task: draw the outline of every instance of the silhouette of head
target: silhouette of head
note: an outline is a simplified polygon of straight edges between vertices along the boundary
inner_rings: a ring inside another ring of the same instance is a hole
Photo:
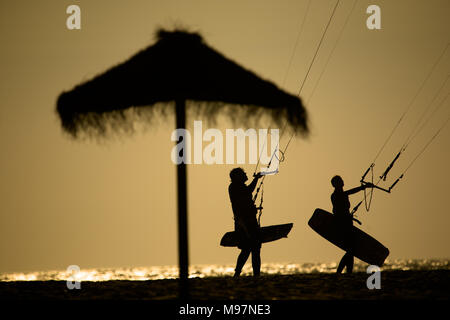
[[[344,186],[344,182],[342,178],[338,175],[334,176],[331,180],[331,183],[334,188],[342,188]]]
[[[232,182],[243,183],[248,180],[248,178],[245,172],[242,168],[238,167],[231,170],[229,175]]]

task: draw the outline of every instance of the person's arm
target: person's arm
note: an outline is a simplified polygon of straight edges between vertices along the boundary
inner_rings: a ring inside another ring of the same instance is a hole
[[[374,186],[370,183],[369,183],[362,185],[358,187],[348,190],[344,192],[346,195],[350,195],[366,189],[367,188],[372,187]]]
[[[253,180],[248,186],[248,187],[251,193],[252,192],[253,192],[256,186],[259,179],[260,178],[262,177],[260,173],[259,173],[255,175]]]

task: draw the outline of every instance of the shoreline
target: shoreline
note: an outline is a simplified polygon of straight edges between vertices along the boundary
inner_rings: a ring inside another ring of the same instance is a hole
[[[216,277],[194,278],[189,279],[190,298],[194,300],[209,301],[238,300],[384,300],[450,300],[450,270],[435,270],[405,271],[393,270],[380,272],[380,289],[367,289],[367,279],[372,275],[361,272],[350,274],[310,273],[302,273],[290,275],[263,275],[258,278],[247,276],[236,279],[229,277]],[[0,300],[155,300],[172,300],[177,299],[178,291],[178,279],[173,279],[140,281],[132,280],[115,280],[94,282],[88,281],[82,281],[80,289],[68,290],[66,281],[22,281],[0,282]]]

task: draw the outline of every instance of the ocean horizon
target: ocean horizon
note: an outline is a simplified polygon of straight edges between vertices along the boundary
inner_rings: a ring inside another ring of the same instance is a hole
[[[89,268],[85,269],[81,268],[80,271],[75,273],[67,270],[57,270],[28,272],[0,273],[0,281],[4,282],[17,281],[104,281],[117,280],[140,281],[168,279],[174,279],[178,278],[178,266],[172,265],[167,266],[132,267],[114,268]],[[287,275],[307,273],[335,273],[338,262],[328,262],[326,263],[317,262],[313,263],[263,263],[261,266],[261,275]],[[450,270],[450,259],[444,258],[440,259],[400,259],[386,260],[380,271],[397,270],[409,271],[430,270]],[[234,272],[234,264],[199,264],[189,266],[189,277],[194,278],[217,277],[232,276]],[[355,259],[354,272],[366,272],[368,264]],[[252,274],[251,263],[247,263],[242,272],[243,277]]]

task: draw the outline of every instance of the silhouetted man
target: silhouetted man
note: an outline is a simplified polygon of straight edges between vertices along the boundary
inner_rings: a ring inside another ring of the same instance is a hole
[[[331,200],[333,205],[333,212],[338,221],[339,224],[346,236],[346,247],[352,247],[351,229],[353,225],[353,216],[350,212],[350,202],[348,196],[373,186],[373,185],[369,183],[346,191],[343,190],[344,182],[340,176],[336,175],[331,179],[331,183],[335,190],[331,196]],[[341,274],[345,266],[347,269],[347,273],[352,273],[354,261],[354,258],[351,251],[347,251],[340,261],[336,272]]]
[[[257,210],[252,198],[252,194],[261,175],[258,173],[253,180],[248,186],[244,183],[249,179],[242,168],[236,168],[230,171],[230,176],[231,182],[228,189],[235,222],[235,232],[239,235],[238,246],[241,251],[238,257],[234,277],[238,277],[251,252],[252,255],[252,266],[254,276],[259,276],[261,263],[260,254],[261,243],[259,237],[259,227],[256,216]]]

